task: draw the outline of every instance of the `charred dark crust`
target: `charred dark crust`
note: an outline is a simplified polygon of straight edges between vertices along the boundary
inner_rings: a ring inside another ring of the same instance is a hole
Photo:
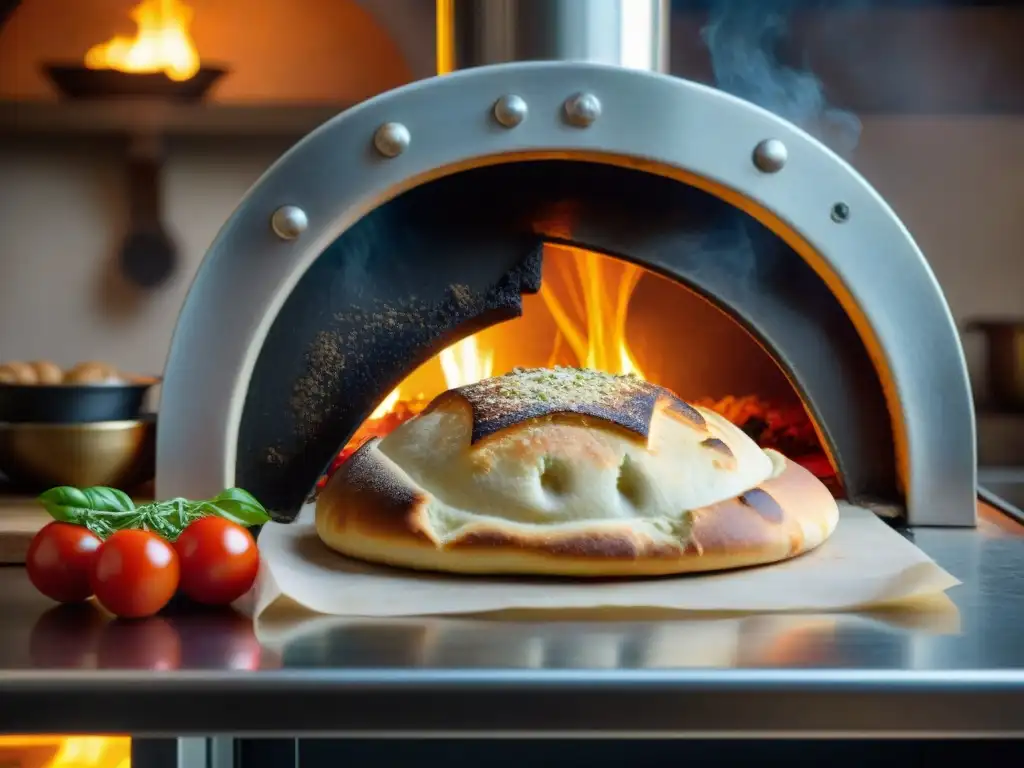
[[[779,503],[766,491],[760,488],[755,488],[746,492],[739,497],[741,503],[752,508],[764,519],[774,523],[783,523],[785,512]]]
[[[701,446],[715,451],[729,457],[735,457],[731,449],[725,442],[718,438],[710,437],[701,442]]]
[[[518,370],[509,374],[485,380],[453,390],[471,406],[473,420],[471,440],[474,444],[503,430],[531,420],[562,414],[574,414],[599,420],[618,427],[647,440],[653,413],[659,402],[665,402],[668,410],[679,415],[700,429],[706,429],[706,422],[698,411],[665,388],[651,384],[635,376],[616,376],[595,371],[569,368]]]
[[[381,471],[381,464],[379,458],[371,452],[381,438],[372,438],[363,443],[337,470],[331,481],[344,482],[353,495],[370,494],[375,501],[385,500],[388,505],[387,514],[405,514],[419,502],[417,496],[407,484],[400,482]]]
[[[476,443],[503,430],[531,420],[559,414],[568,413],[591,417],[620,427],[644,439],[648,437],[650,423],[656,399],[653,395],[644,394],[632,397],[612,407],[597,403],[568,404],[558,407],[538,402],[518,404],[514,410],[495,409],[477,400],[467,397],[465,392],[459,392],[469,401],[473,411],[473,424],[471,442]]]
[[[696,426],[702,429],[706,429],[707,425],[706,421],[702,414],[689,404],[681,400],[670,391],[661,387],[657,387],[670,399],[669,411],[678,415],[691,422]]]

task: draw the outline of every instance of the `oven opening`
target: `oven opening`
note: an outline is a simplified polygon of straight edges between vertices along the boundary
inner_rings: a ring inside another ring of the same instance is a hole
[[[447,389],[523,367],[568,366],[639,375],[694,403],[718,410],[765,447],[773,447],[821,477],[835,494],[854,502],[901,504],[891,420],[880,378],[850,316],[812,266],[775,232],[744,209],[691,183],[611,160],[504,157],[498,162],[438,175],[394,196],[347,227],[319,255],[292,290],[266,335],[251,375],[239,430],[234,482],[260,497],[282,519],[292,519],[329,471],[370,436],[387,434]]]
[[[523,296],[523,315],[480,331],[447,347],[412,372],[383,397],[338,454],[318,483],[320,489],[331,472],[369,438],[382,437],[423,411],[429,402],[441,392],[524,367],[583,367],[614,374],[633,374],[672,390],[686,401],[714,410],[737,425],[762,447],[776,450],[812,471],[838,498],[843,496],[842,483],[824,448],[807,408],[779,365],[745,328],[708,300],[679,283],[640,266],[584,248],[547,242],[544,246],[541,288],[537,294]]]

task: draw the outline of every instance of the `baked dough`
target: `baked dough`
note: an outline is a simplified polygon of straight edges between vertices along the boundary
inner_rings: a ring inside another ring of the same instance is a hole
[[[64,383],[73,384],[101,384],[122,383],[122,377],[115,367],[106,363],[93,361],[87,361],[78,363],[64,374]]]
[[[641,576],[717,570],[781,561],[817,547],[831,535],[838,522],[838,506],[827,488],[808,471],[772,450],[763,450],[740,429],[713,411],[687,404],[667,390],[632,376],[614,376],[587,370],[558,368],[522,370],[443,393],[421,413],[384,438],[367,441],[332,475],[316,502],[316,531],[323,542],[336,551],[363,560],[415,569],[476,574],[529,574],[583,577]]]
[[[53,385],[62,383],[63,375],[61,368],[51,361],[35,361],[29,362],[13,361],[0,366],[0,383],[27,385]]]
[[[13,361],[0,365],[0,384],[39,385],[82,384],[109,384],[124,383],[124,378],[114,366],[100,362],[80,362],[66,372],[53,362],[45,361]]]

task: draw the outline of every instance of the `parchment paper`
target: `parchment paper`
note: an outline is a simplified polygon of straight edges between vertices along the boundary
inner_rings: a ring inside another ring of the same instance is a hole
[[[745,612],[844,611],[903,602],[943,592],[960,582],[868,510],[841,503],[839,526],[829,541],[811,553],[783,563],[722,573],[648,579],[587,582],[550,579],[437,575],[371,565],[343,557],[320,543],[313,525],[313,506],[305,506],[294,524],[266,524],[259,537],[261,567],[254,594],[253,613],[255,619],[274,604],[283,603],[317,613],[342,616],[385,617],[483,613],[519,609],[657,608],[683,611]]]

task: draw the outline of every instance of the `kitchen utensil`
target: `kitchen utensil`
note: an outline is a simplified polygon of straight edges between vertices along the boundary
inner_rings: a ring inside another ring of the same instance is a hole
[[[103,422],[139,419],[147,393],[159,380],[153,376],[122,383],[97,384],[24,385],[20,384],[0,384],[0,422],[66,424]]]
[[[44,488],[61,485],[84,487],[99,485],[132,490],[154,476],[156,420],[152,418],[132,420],[68,424],[0,423],[0,470],[14,485]]]
[[[984,336],[986,347],[986,377],[988,389],[986,404],[997,409],[1015,411],[1024,410],[1024,319],[973,319],[965,325],[965,332],[980,332]]]
[[[160,150],[157,140],[136,141],[131,148],[128,164],[128,178],[130,201],[130,230],[122,244],[119,257],[121,269],[125,278],[140,288],[151,289],[160,285],[173,273],[177,259],[177,247],[163,225],[161,207],[161,165]]]

